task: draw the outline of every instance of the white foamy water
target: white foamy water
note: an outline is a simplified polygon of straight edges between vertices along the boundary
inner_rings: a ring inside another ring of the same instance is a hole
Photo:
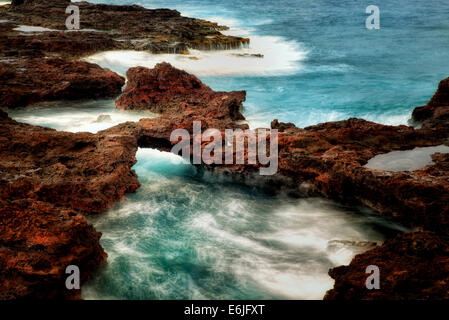
[[[142,118],[149,118],[157,116],[153,113],[142,111],[137,112],[131,111],[116,110],[114,100],[92,100],[90,101],[60,101],[41,103],[30,107],[8,111],[9,116],[17,121],[30,124],[54,128],[58,130],[72,132],[89,132],[94,133],[114,126],[127,121],[138,121]]]
[[[45,32],[104,32],[100,30],[85,28],[87,29],[67,30],[62,30],[52,29],[44,27],[36,26],[21,25],[17,27],[12,30],[28,33]]]
[[[378,155],[369,160],[365,167],[370,169],[392,171],[396,172],[403,171],[413,171],[421,169],[429,165],[433,164],[431,157],[432,154],[437,153],[449,153],[449,147],[444,145],[439,146],[418,148],[412,150],[400,151],[394,151],[384,154]]]
[[[365,241],[383,242],[384,236],[379,230],[384,223],[365,213],[351,211],[330,201],[316,198],[304,199],[294,199],[283,197],[270,197],[250,189],[224,183],[205,182],[191,165],[174,155],[148,149],[139,149],[135,169],[142,184],[140,189],[105,214],[91,219],[96,229],[103,233],[101,242],[108,254],[108,265],[99,276],[83,287],[83,298],[88,299],[312,299],[321,299],[327,290],[333,286],[333,281],[327,274],[330,267],[349,263],[353,256],[368,248],[346,243]]]
[[[43,27],[35,26],[21,25],[17,27],[13,29],[13,30],[21,32],[52,32],[59,31],[55,29],[51,29]]]
[[[261,36],[249,35],[251,42],[249,48],[243,48],[232,50],[220,50],[210,51],[190,50],[190,54],[186,55],[176,54],[152,54],[147,52],[131,51],[109,51],[96,54],[85,59],[86,61],[98,64],[124,75],[129,67],[141,66],[152,68],[158,63],[163,62],[167,62],[178,68],[199,76],[236,75],[280,75],[293,74],[302,68],[301,62],[306,58],[307,52],[301,48],[297,42],[292,41],[288,41],[280,37],[268,36]],[[226,33],[233,34],[242,34],[237,31],[232,29]],[[255,54],[262,54],[264,58],[251,56]],[[243,32],[245,37],[247,32]]]

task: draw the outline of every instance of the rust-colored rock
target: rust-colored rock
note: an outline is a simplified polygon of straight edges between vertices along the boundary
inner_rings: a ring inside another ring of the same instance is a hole
[[[173,67],[167,63],[159,63],[152,69],[142,67],[130,68],[127,73],[127,85],[123,93],[116,102],[117,109],[134,110],[148,110],[156,113],[160,113],[163,119],[167,119],[176,126],[191,129],[191,121],[196,120],[203,122],[203,128],[213,127],[219,129],[231,128],[238,126],[237,122],[245,119],[241,113],[242,103],[246,97],[246,91],[216,92],[204,84],[196,77]],[[187,125],[179,125],[187,121]]]
[[[218,24],[200,19],[184,17],[176,10],[162,9],[147,9],[137,5],[117,5],[93,4],[86,2],[77,2],[82,18],[80,24],[81,29],[91,29],[91,31],[73,32],[47,32],[36,35],[35,39],[15,33],[6,34],[4,39],[0,38],[0,49],[3,43],[10,52],[6,43],[7,38],[13,38],[20,46],[15,49],[27,47],[33,42],[38,41],[40,49],[46,52],[50,51],[72,56],[77,56],[89,54],[103,50],[123,49],[148,51],[156,53],[183,53],[190,48],[206,50],[215,49],[233,49],[249,43],[249,39],[245,38],[223,35],[220,31],[228,28]],[[26,0],[1,10],[2,16],[16,25],[26,25],[39,26],[62,31],[66,29],[65,22],[67,15],[65,11],[71,1],[65,0],[52,1],[38,0]],[[54,41],[48,41],[50,36]],[[77,43],[76,47],[72,42]]]
[[[341,266],[330,270],[329,275],[336,280],[334,288],[326,293],[325,299],[332,300],[414,300],[418,299],[435,300],[449,299],[449,241],[431,232],[414,232],[401,234],[394,238],[388,240],[381,246],[356,256],[348,266]],[[365,283],[370,274],[366,274],[366,268],[370,265],[375,265],[379,267],[380,275],[380,289],[368,290]]]
[[[10,63],[0,63],[0,98],[1,102],[0,107],[7,108],[13,108],[25,106],[42,101],[83,99],[92,98],[115,97],[120,93],[126,79],[109,70],[101,68],[97,65],[81,61],[75,61],[71,62],[57,58],[39,58],[35,59],[30,59],[20,60]]]
[[[126,193],[135,191],[139,186],[136,174],[130,168],[135,164],[136,140],[126,136],[97,135],[86,133],[73,134],[19,123],[8,118],[2,111],[0,118],[0,299],[37,298],[79,298],[80,294],[79,290],[70,291],[65,288],[65,268],[73,263],[81,269],[81,278],[83,282],[90,277],[105,259],[105,254],[99,243],[100,234],[86,221],[83,215],[103,212]]]
[[[438,90],[426,106],[420,107],[415,108],[412,115],[413,120],[418,123],[422,123],[422,128],[434,128],[441,132],[449,133],[449,78],[448,78],[441,81],[439,85]]]

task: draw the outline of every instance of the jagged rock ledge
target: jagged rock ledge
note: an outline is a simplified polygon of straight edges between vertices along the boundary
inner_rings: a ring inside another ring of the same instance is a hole
[[[66,7],[70,4],[69,0],[46,1],[40,0],[19,0],[6,7],[0,7],[1,20],[0,27],[0,92],[1,108],[12,108],[23,107],[36,102],[61,99],[68,99],[114,97],[120,94],[124,79],[107,69],[76,60],[81,57],[108,50],[136,50],[157,53],[187,53],[189,48],[206,50],[213,49],[231,49],[248,45],[249,39],[223,35],[220,31],[228,28],[212,22],[181,16],[178,11],[166,9],[146,9],[140,6],[125,6],[97,4],[82,2],[75,3],[80,9],[81,31],[65,30]],[[25,32],[16,28],[22,25],[47,28],[45,32]]]
[[[100,235],[93,227],[86,222],[85,215],[103,212],[128,192],[132,192],[139,187],[137,176],[130,168],[134,165],[137,146],[134,139],[121,136],[81,133],[75,134],[19,123],[9,118],[0,109],[0,299],[41,298],[66,298],[75,299],[80,297],[80,290],[69,291],[65,287],[65,268],[69,265],[76,265],[80,268],[82,282],[86,281],[107,257],[99,243]]]
[[[117,5],[93,4],[86,2],[73,2],[80,9],[80,27],[85,31],[77,32],[66,32],[65,20],[68,15],[65,11],[71,0],[59,0],[50,2],[42,0],[25,0],[15,1],[7,8],[0,8],[1,15],[11,23],[2,24],[0,40],[1,52],[7,55],[18,50],[24,51],[31,48],[37,49],[44,53],[55,53],[71,57],[76,57],[106,50],[141,50],[157,53],[186,53],[189,48],[205,50],[226,49],[232,49],[248,45],[250,40],[245,38],[224,35],[220,32],[229,28],[206,20],[184,17],[176,10],[164,9],[147,9],[137,5]],[[13,30],[17,25],[27,25],[45,27],[55,32],[39,32],[34,34],[32,38]],[[14,43],[14,47],[7,45]]]

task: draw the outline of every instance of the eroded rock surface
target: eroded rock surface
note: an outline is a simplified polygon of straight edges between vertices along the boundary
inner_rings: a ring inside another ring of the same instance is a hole
[[[127,110],[147,110],[161,114],[163,118],[176,123],[182,119],[194,119],[203,122],[203,128],[211,127],[221,129],[236,127],[236,122],[244,119],[242,113],[242,103],[246,98],[246,91],[216,92],[204,84],[195,76],[173,67],[167,63],[159,63],[152,69],[142,67],[130,68],[127,73],[127,84],[122,95],[116,102],[117,108]]]
[[[108,70],[95,65],[73,60],[85,56],[107,50],[136,50],[157,53],[187,53],[189,48],[206,50],[213,49],[230,49],[247,45],[250,39],[222,35],[220,31],[228,28],[209,21],[181,16],[178,11],[166,9],[146,9],[138,5],[126,6],[95,4],[84,2],[75,2],[80,11],[81,30],[67,30],[65,22],[68,15],[65,11],[71,1],[65,0],[49,1],[39,0],[18,0],[8,6],[0,7],[0,14],[2,18],[0,25],[0,99],[6,100],[0,107],[10,107],[25,106],[42,100],[115,97],[119,94],[124,82],[122,78]],[[44,28],[39,31],[27,32],[27,26]]]
[[[0,107],[7,108],[23,107],[35,103],[43,101],[62,100],[90,99],[111,97],[115,97],[120,94],[121,89],[125,82],[125,79],[108,69],[103,69],[97,65],[81,61],[68,61],[58,58],[37,58],[12,61],[9,63],[0,63],[0,100],[2,101]]]
[[[418,123],[421,123],[423,128],[434,128],[440,132],[444,132],[449,135],[449,78],[441,81],[439,85],[438,90],[426,106],[416,108],[413,112],[412,117],[413,120]]]
[[[139,186],[136,174],[131,168],[134,164],[137,147],[135,140],[125,136],[96,135],[87,133],[75,134],[19,123],[7,117],[4,111],[0,113],[0,299],[35,298],[79,298],[80,290],[68,291],[65,286],[65,268],[69,265],[77,265],[81,271],[81,278],[83,282],[90,277],[105,259],[106,255],[99,243],[100,234],[86,222],[84,215],[102,212],[127,193],[136,190]]]
[[[147,9],[137,5],[117,5],[93,4],[86,2],[77,2],[72,3],[80,8],[80,28],[87,31],[75,32],[49,32],[37,33],[33,38],[28,40],[18,32],[11,32],[3,36],[24,42],[22,47],[30,42],[38,42],[43,51],[66,51],[66,55],[78,56],[92,53],[101,50],[127,49],[132,50],[143,50],[158,53],[183,53],[190,48],[203,50],[214,49],[230,49],[249,44],[250,39],[224,35],[219,31],[228,29],[218,24],[200,19],[184,17],[176,10],[162,9]],[[54,30],[66,30],[65,22],[68,15],[65,11],[71,1],[65,0],[49,1],[39,0],[24,1],[20,4],[15,3],[8,8],[1,9],[5,18],[17,25],[29,25],[43,27]],[[48,42],[49,37],[54,39]],[[4,41],[0,40],[0,44]]]
[[[423,232],[404,233],[392,239],[387,239],[383,245],[356,256],[348,266],[341,266],[330,270],[329,275],[335,279],[335,287],[327,292],[325,299],[334,300],[349,300],[353,299],[364,300],[414,300],[418,299],[439,300],[449,298],[449,240],[427,231]],[[379,266],[380,276],[380,289],[367,290],[365,282],[368,276],[365,269],[371,265]]]

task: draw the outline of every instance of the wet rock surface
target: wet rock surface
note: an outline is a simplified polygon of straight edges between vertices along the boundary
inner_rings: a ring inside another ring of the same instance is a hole
[[[0,91],[1,107],[6,108],[11,108],[24,107],[41,101],[89,99],[112,97],[119,95],[125,82],[124,78],[109,70],[101,68],[97,65],[81,61],[68,61],[58,58],[37,58],[12,61],[9,63],[0,63]]]
[[[43,100],[115,97],[120,93],[124,80],[110,71],[91,64],[73,60],[85,56],[107,50],[136,50],[157,53],[187,53],[189,48],[206,50],[217,49],[230,49],[248,45],[249,39],[223,35],[219,32],[228,28],[212,22],[181,16],[178,11],[166,9],[146,9],[138,5],[126,6],[95,4],[84,2],[73,3],[80,9],[80,30],[67,30],[65,23],[67,16],[66,9],[71,3],[66,0],[51,1],[35,0],[14,1],[10,6],[0,7],[0,14],[3,20],[0,26],[0,98],[6,101],[0,107],[11,107],[24,106]],[[30,26],[42,28],[37,31],[26,29]]]
[[[330,270],[329,275],[335,279],[335,287],[327,292],[325,299],[334,300],[362,299],[367,300],[411,300],[422,299],[437,300],[449,298],[449,240],[427,231],[423,232],[404,233],[392,239],[387,239],[383,245],[364,253],[357,255],[351,262],[349,266],[341,266]],[[380,289],[367,290],[365,282],[370,274],[365,272],[369,265],[375,265],[379,267],[380,275]]]
[[[242,103],[246,98],[246,91],[216,92],[204,84],[196,77],[173,67],[167,63],[159,63],[152,69],[142,67],[130,68],[127,73],[127,84],[122,95],[116,102],[117,108],[127,110],[147,110],[160,114],[165,119],[175,122],[181,120],[179,116],[185,119],[195,119],[203,122],[203,128],[211,127],[221,129],[237,127],[236,121],[244,120],[242,113]]]
[[[426,106],[416,108],[413,112],[412,116],[412,120],[417,123],[422,124],[422,128],[433,128],[439,132],[443,132],[449,135],[449,78],[441,81],[439,85],[438,90]]]
[[[0,116],[0,292],[0,299],[43,298],[80,298],[80,290],[68,290],[65,286],[65,268],[69,265],[77,265],[80,269],[82,282],[89,278],[107,257],[99,243],[100,235],[93,227],[86,222],[84,215],[99,213],[108,208],[127,193],[136,190],[139,186],[136,174],[130,169],[135,162],[135,154],[137,147],[134,140],[120,136],[105,136],[86,133],[73,134],[19,123],[7,117],[5,113],[1,111]]]
[[[87,31],[53,32],[46,32],[35,34],[32,39],[28,39],[19,32],[9,32],[0,37],[0,45],[10,37],[16,41],[23,42],[21,48],[37,42],[43,52],[61,52],[67,55],[76,56],[89,54],[102,50],[126,49],[133,50],[142,50],[157,53],[183,53],[190,48],[203,50],[236,48],[249,44],[249,39],[224,35],[219,32],[228,28],[206,20],[184,17],[176,10],[164,9],[146,9],[137,5],[115,5],[93,4],[84,1],[72,3],[80,8],[80,28]],[[64,11],[71,4],[68,0],[51,1],[35,0],[12,5],[2,9],[2,15],[16,25],[28,25],[44,27],[49,29],[66,31],[65,21],[69,15]],[[16,45],[15,50],[19,49]]]

